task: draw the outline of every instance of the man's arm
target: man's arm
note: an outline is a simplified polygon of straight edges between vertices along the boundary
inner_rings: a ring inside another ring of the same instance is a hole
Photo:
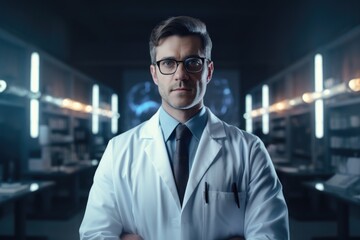
[[[289,231],[288,212],[285,200],[282,191],[282,186],[276,174],[274,167],[265,147],[261,141],[257,140],[250,149],[249,174],[249,183],[247,187],[247,199],[246,212],[244,222],[245,237],[249,240],[253,239],[268,238],[272,239],[285,240],[289,239]]]
[[[82,223],[79,230],[80,234],[80,239],[84,240],[87,239],[116,239],[118,240],[123,228],[120,215],[119,213],[114,190],[113,175],[113,166],[112,141],[110,141],[103,155],[94,177],[94,182],[91,188],[85,213]]]

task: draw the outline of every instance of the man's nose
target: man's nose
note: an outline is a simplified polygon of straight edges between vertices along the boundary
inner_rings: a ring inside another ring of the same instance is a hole
[[[175,73],[175,79],[178,80],[187,80],[189,77],[187,70],[186,71],[185,66],[183,62],[180,62],[178,65],[177,69]]]

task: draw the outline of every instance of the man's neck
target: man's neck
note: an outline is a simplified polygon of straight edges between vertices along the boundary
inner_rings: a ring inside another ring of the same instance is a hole
[[[181,123],[185,123],[186,122],[199,112],[202,109],[203,105],[203,104],[198,105],[200,106],[195,106],[191,108],[187,109],[176,109],[163,104],[162,106],[165,111],[170,115]]]

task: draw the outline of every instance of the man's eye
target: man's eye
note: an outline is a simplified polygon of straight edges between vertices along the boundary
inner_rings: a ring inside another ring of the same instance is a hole
[[[162,66],[165,67],[169,68],[174,67],[175,63],[175,61],[173,60],[162,60],[161,63]]]
[[[187,65],[191,67],[195,67],[201,65],[202,63],[200,59],[194,58],[192,59],[188,59],[187,64]]]

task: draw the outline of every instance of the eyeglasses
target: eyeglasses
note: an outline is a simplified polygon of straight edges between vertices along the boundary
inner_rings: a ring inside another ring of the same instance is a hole
[[[175,73],[180,63],[183,63],[186,71],[189,73],[197,73],[202,71],[203,69],[204,64],[205,60],[208,60],[206,58],[196,57],[189,57],[182,61],[178,61],[174,59],[166,59],[160,60],[154,63],[159,67],[160,72],[164,75],[171,75]]]

